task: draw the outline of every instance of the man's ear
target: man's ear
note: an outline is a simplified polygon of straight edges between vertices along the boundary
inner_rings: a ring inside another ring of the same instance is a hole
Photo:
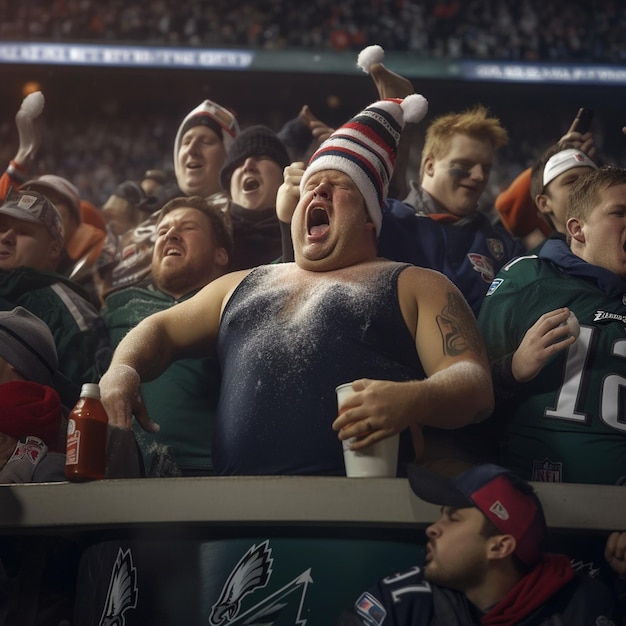
[[[491,560],[497,560],[505,558],[512,555],[516,548],[516,540],[512,535],[508,534],[502,535],[495,535],[489,538],[487,545],[487,558]]]
[[[216,265],[223,268],[227,267],[229,261],[229,257],[226,249],[222,247],[215,248],[214,257],[214,261]]]
[[[551,215],[553,213],[549,205],[549,197],[545,194],[538,194],[535,198],[535,203],[540,213],[547,215]]]
[[[570,237],[580,243],[585,243],[585,239],[583,227],[583,223],[577,218],[569,218],[566,224],[566,228],[568,233]]]
[[[433,176],[434,172],[434,157],[430,156],[426,156],[424,160],[423,165],[423,174],[429,176]]]
[[[58,241],[54,240],[51,243],[49,250],[48,259],[49,267],[51,271],[56,271],[59,263],[62,249],[61,245]]]

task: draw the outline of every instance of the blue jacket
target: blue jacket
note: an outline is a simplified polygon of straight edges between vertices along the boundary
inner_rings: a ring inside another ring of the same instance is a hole
[[[477,316],[488,288],[498,271],[511,259],[526,253],[525,248],[502,227],[493,225],[483,213],[477,212],[471,216],[457,221],[440,221],[428,215],[424,207],[415,207],[397,200],[388,199],[383,207],[383,219],[379,242],[379,255],[394,261],[404,262],[439,271],[448,277],[462,292],[473,311]]]

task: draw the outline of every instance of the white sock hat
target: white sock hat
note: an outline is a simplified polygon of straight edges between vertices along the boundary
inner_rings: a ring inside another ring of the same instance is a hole
[[[420,122],[428,110],[427,100],[420,94],[412,94],[403,99],[390,98],[373,103],[334,132],[319,148],[312,156],[300,184],[301,194],[308,179],[313,173],[325,170],[337,170],[347,175],[355,184],[363,195],[368,213],[375,225],[379,235],[382,221],[382,213],[381,208],[387,196],[390,181],[395,166],[397,149],[403,127],[406,122]]]

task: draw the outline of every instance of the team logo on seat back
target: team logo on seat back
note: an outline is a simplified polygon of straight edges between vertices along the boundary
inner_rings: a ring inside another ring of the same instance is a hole
[[[137,571],[134,565],[130,549],[123,551],[120,547],[111,575],[103,613],[99,622],[100,626],[124,626],[126,620],[124,613],[130,609],[136,608],[138,599]]]
[[[222,589],[219,599],[213,604],[208,621],[209,626],[243,626],[255,624],[269,626],[279,623],[288,623],[297,626],[306,626],[306,620],[301,615],[308,585],[313,582],[308,569],[281,588],[263,598],[243,613],[241,611],[244,597],[268,585],[273,571],[272,550],[269,546],[269,539],[258,545],[252,545],[232,570]]]

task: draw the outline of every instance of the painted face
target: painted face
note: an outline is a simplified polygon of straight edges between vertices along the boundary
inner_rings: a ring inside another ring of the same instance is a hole
[[[206,197],[221,190],[219,183],[219,173],[226,157],[225,149],[221,138],[210,128],[199,125],[191,128],[183,135],[177,158],[177,182],[182,191],[188,196],[195,195]]]
[[[426,529],[428,539],[425,572],[425,578],[430,582],[464,592],[481,582],[483,573],[488,565],[486,539],[481,535],[484,519],[483,514],[476,508],[455,509],[450,507],[444,507],[440,519]]]
[[[152,274],[156,285],[162,290],[174,297],[179,298],[205,285],[224,272],[228,259],[225,250],[215,246],[210,219],[198,209],[181,207],[166,214],[157,226],[157,236],[154,248],[152,263]]]
[[[459,217],[465,217],[477,211],[479,200],[486,187],[494,160],[494,150],[488,141],[481,140],[462,134],[458,134],[452,137],[448,153],[441,158],[428,157],[424,163],[424,175],[422,181],[422,187],[436,199],[447,211]]]
[[[292,225],[292,234],[296,263],[301,267],[315,271],[327,271],[344,267],[376,256],[375,237],[375,227],[368,215],[363,197],[352,180],[346,174],[333,170],[325,170],[311,175],[307,182],[293,216]]]
[[[620,184],[600,191],[600,202],[594,207],[586,218],[579,220],[580,232],[572,232],[572,218],[568,222],[568,229],[575,240],[572,244],[572,249],[582,258],[589,263],[609,270],[626,279],[626,184]]]
[[[272,159],[262,156],[247,157],[244,162],[233,171],[230,183],[230,194],[234,203],[246,209],[268,209],[276,206],[276,196],[279,188],[283,181],[283,172],[280,166]]]
[[[29,267],[41,271],[52,271],[56,269],[59,260],[60,248],[59,244],[53,240],[50,234],[44,225],[40,223],[21,220],[11,216],[0,214],[0,270],[11,270],[23,266]]]

